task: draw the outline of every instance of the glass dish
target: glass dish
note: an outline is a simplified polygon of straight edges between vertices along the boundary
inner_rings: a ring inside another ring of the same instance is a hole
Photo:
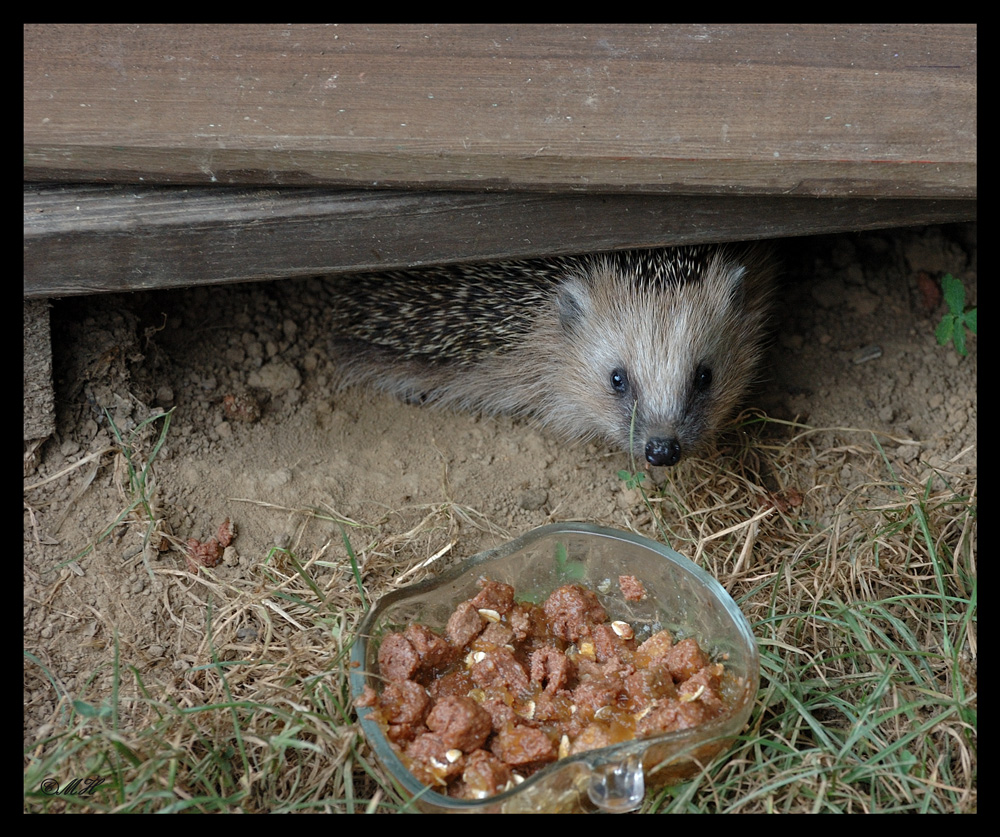
[[[409,772],[366,707],[358,710],[362,729],[375,754],[411,807],[424,812],[513,812],[626,811],[639,807],[647,789],[683,782],[699,772],[730,746],[747,722],[759,684],[759,659],[756,643],[745,617],[716,579],[672,549],[635,534],[586,524],[564,523],[542,527],[497,548],[480,553],[438,577],[384,596],[363,620],[353,649],[350,680],[353,697],[359,698],[366,684],[380,692],[377,657],[380,637],[415,621],[441,633],[456,605],[478,593],[480,577],[513,585],[517,599],[541,603],[554,589],[575,582],[595,590],[611,618],[628,621],[640,641],[663,627],[680,639],[693,636],[713,660],[724,664],[723,688],[727,711],[720,717],[698,727],[617,744],[560,759],[508,791],[480,800],[454,799],[427,788]],[[647,595],[641,602],[626,601],[618,585],[618,575],[634,575],[644,584]]]

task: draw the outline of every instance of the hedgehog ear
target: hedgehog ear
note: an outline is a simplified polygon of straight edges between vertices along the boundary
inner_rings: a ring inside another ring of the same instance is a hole
[[[572,332],[576,330],[579,324],[586,316],[592,307],[589,289],[580,280],[573,278],[565,281],[560,285],[556,299],[559,321],[563,329],[568,332]]]
[[[731,307],[738,309],[743,308],[746,300],[746,286],[747,268],[743,264],[727,272],[726,280],[729,287],[729,300]]]

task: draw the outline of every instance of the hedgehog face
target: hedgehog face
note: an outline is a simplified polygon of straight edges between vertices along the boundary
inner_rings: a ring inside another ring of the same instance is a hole
[[[561,285],[558,298],[559,320],[565,342],[566,374],[559,396],[572,403],[576,423],[587,422],[593,435],[600,435],[654,465],[672,465],[709,439],[731,414],[751,379],[761,348],[760,332],[767,300],[748,287],[747,267],[716,257],[701,265],[698,271],[678,282],[652,282],[608,264],[600,265],[583,281],[574,278]]]

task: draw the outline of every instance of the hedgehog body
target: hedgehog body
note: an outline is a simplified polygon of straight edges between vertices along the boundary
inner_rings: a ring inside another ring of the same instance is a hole
[[[561,436],[580,439],[603,438],[653,465],[672,465],[710,440],[736,407],[754,377],[764,344],[775,269],[767,247],[695,246],[437,268],[328,279],[333,354],[343,386],[364,382],[407,399],[490,414],[530,415]]]

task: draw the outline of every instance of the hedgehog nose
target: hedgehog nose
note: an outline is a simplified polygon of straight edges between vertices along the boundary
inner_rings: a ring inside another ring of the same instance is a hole
[[[677,463],[681,457],[681,447],[679,441],[675,438],[652,438],[647,441],[645,448],[645,455],[648,462],[653,465],[662,466],[671,466]]]

